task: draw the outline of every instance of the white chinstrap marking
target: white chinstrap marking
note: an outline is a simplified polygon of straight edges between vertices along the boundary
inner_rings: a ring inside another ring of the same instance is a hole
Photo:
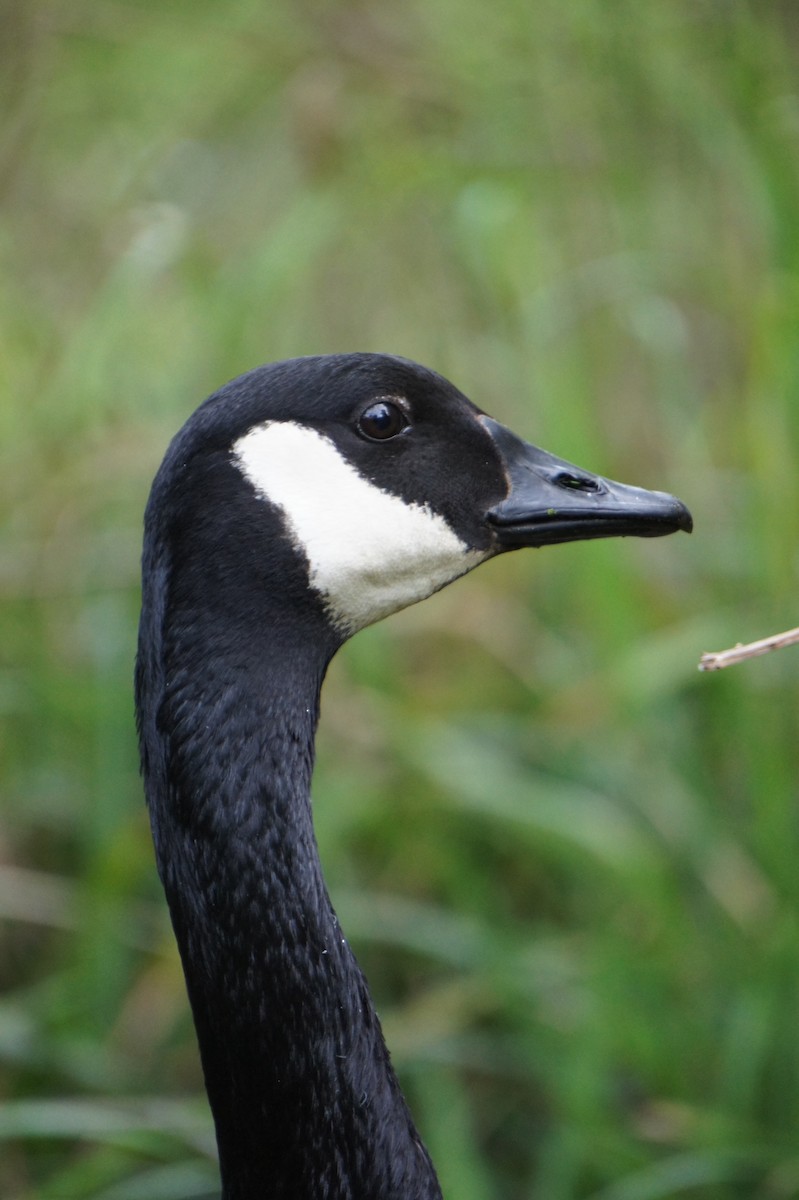
[[[491,552],[470,550],[442,517],[421,504],[409,503],[365,480],[322,433],[294,422],[272,421],[250,430],[233,445],[234,460],[259,495],[280,508],[295,543],[307,559],[310,585],[323,596],[332,620],[349,634],[426,597],[482,562]]]

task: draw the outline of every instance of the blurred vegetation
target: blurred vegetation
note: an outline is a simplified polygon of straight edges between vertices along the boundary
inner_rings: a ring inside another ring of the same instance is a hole
[[[149,484],[169,437],[201,398],[232,375],[275,357],[349,349],[392,350],[446,373],[481,406],[546,448],[605,474],[678,493],[695,512],[694,538],[588,544],[504,557],[422,606],[358,636],[333,665],[324,701],[315,791],[319,839],[334,901],[372,984],[399,1071],[449,1197],[461,1200],[788,1200],[799,1195],[799,826],[797,805],[796,650],[710,677],[695,672],[699,653],[796,625],[799,530],[799,9],[787,0],[497,0],[408,0],[404,3],[228,0],[2,0],[0,279],[0,709],[0,1194],[10,1200],[186,1200],[216,1193],[213,1141],[180,970],[154,868],[137,766],[130,683],[137,617],[140,520]]]

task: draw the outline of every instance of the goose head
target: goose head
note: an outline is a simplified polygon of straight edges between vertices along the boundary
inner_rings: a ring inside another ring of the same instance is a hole
[[[407,359],[379,354],[345,354],[295,359],[258,368],[225,386],[202,405],[174,440],[155,485],[150,510],[157,514],[173,560],[195,556],[189,575],[192,595],[228,600],[231,614],[242,594],[251,600],[258,591],[283,594],[294,616],[312,609],[322,615],[334,642],[434,592],[491,557],[520,548],[612,536],[658,536],[691,528],[690,512],[675,497],[614,482],[558,458],[526,442],[488,416],[442,376]]]

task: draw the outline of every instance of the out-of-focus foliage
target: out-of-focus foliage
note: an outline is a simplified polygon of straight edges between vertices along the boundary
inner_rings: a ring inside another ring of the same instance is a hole
[[[258,362],[303,353],[375,348],[410,355],[448,374],[479,404],[550,450],[612,476],[678,493],[695,511],[694,538],[578,545],[505,557],[422,606],[358,636],[334,664],[325,695],[315,791],[318,834],[335,904],[372,982],[397,1065],[449,1196],[464,1200],[788,1200],[799,1195],[799,859],[796,650],[709,678],[696,674],[698,653],[796,624],[799,535],[799,19],[788,0],[409,0],[394,5],[306,0],[5,0],[0,7],[2,216],[0,226],[0,624],[0,1194],[10,1200],[186,1200],[215,1194],[213,1144],[180,970],[155,873],[137,769],[130,684],[137,614],[139,523],[150,480],[170,435],[205,393]]]

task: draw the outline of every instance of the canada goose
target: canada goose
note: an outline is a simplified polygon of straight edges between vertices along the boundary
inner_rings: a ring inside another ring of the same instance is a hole
[[[183,963],[218,1141],[224,1200],[415,1200],[441,1196],[436,1175],[399,1088],[364,978],[336,920],[323,879],[311,820],[310,787],[321,683],[332,655],[356,630],[432,593],[497,553],[521,547],[617,535],[656,536],[691,527],[690,513],[674,497],[610,482],[530,446],[479,410],[446,379],[408,360],[374,353],[295,359],[258,368],[226,385],[202,404],[174,439],[155,479],[145,517],[142,609],[136,677],[137,713],[143,769],[158,864]]]

